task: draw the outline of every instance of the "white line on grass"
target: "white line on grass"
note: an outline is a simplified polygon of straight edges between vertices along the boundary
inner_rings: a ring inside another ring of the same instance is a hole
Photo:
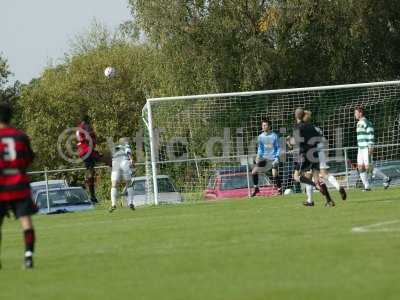
[[[363,226],[355,227],[352,228],[352,232],[357,233],[376,232],[389,232],[400,231],[400,227],[394,228],[387,228],[388,224],[389,225],[400,223],[400,220],[395,220],[391,221],[381,222],[377,223]]]

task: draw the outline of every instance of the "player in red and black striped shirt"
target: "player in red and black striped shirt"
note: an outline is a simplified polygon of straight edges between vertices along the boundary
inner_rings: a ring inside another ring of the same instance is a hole
[[[1,240],[1,227],[4,217],[8,215],[9,209],[13,212],[16,218],[20,220],[23,231],[25,246],[24,266],[27,268],[33,268],[33,257],[35,237],[31,216],[37,211],[35,206],[31,198],[30,181],[26,171],[33,161],[34,154],[30,146],[30,141],[26,134],[19,130],[10,126],[10,122],[12,115],[11,107],[5,104],[1,104],[0,107],[0,242]]]
[[[78,131],[77,129],[76,135],[78,143],[77,145],[78,151],[79,156],[83,161],[87,171],[85,175],[85,180],[89,190],[91,201],[94,203],[98,203],[95,193],[95,176],[96,178],[95,167],[96,163],[100,161],[102,158],[99,152],[95,149],[97,140],[96,134],[91,124],[90,118],[87,114],[83,114],[82,120],[78,126]]]

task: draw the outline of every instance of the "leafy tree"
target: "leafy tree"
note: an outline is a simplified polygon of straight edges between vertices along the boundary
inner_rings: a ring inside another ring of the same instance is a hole
[[[20,126],[20,119],[21,109],[18,102],[20,89],[21,87],[20,83],[17,80],[13,85],[9,85],[9,77],[12,73],[9,68],[7,60],[0,55],[0,103],[7,103],[13,106],[14,112],[13,124],[18,127]]]
[[[372,0],[360,1],[336,0],[272,0],[268,1],[256,0],[197,1],[193,0],[184,0],[168,2],[157,0],[150,1],[138,0],[129,0],[133,19],[130,23],[133,32],[142,31],[147,35],[148,41],[162,53],[168,68],[175,78],[168,78],[176,94],[207,92],[216,92],[308,86],[381,80],[397,78],[399,74],[399,46],[400,2],[393,0],[376,1]]]
[[[32,144],[34,149],[38,154],[36,163],[38,167],[56,167],[68,164],[60,156],[57,149],[57,142],[60,135],[65,129],[77,126],[81,110],[87,110],[93,121],[94,126],[99,137],[100,149],[107,150],[107,137],[115,141],[122,136],[134,137],[141,120],[141,113],[149,88],[157,86],[156,77],[153,71],[153,50],[145,46],[129,44],[121,41],[114,41],[113,43],[97,47],[84,48],[72,55],[67,56],[64,63],[46,68],[41,77],[23,88],[20,101],[23,108],[23,123],[28,133],[32,138]],[[113,66],[117,71],[116,76],[112,78],[105,78],[103,71],[108,66]]]
[[[0,55],[0,89],[3,89],[4,85],[8,82],[8,78],[11,73],[6,59],[2,57],[1,53]]]

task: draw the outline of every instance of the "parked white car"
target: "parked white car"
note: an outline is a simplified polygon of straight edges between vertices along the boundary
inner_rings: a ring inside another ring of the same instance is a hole
[[[36,182],[32,182],[30,183],[31,189],[32,198],[34,199],[36,197],[36,193],[40,190],[46,190],[46,181],[38,181]],[[55,189],[64,188],[68,187],[68,183],[64,180],[49,180],[47,181],[48,187],[48,189]]]
[[[33,200],[39,209],[39,213],[48,213],[52,214],[57,213],[72,212],[93,209],[94,207],[88,196],[86,192],[83,188],[79,187],[65,187],[63,188],[56,188],[48,190],[48,198],[47,195],[47,191],[42,189],[37,191]],[[50,209],[47,208],[49,203]]]
[[[39,213],[60,213],[65,212],[80,211],[94,208],[85,190],[81,187],[69,187],[67,182],[64,180],[47,180],[48,195],[47,198],[46,181],[33,182],[30,184],[31,188],[32,199],[39,209]],[[50,205],[50,209],[48,209],[48,202]]]
[[[331,161],[327,164],[330,166],[329,171],[336,178],[340,185],[345,186],[347,185],[347,178],[348,176],[349,186],[352,187],[356,187],[361,188],[362,184],[357,170],[355,165],[353,165],[348,160],[347,177],[346,176],[346,167],[344,161],[339,162]],[[400,160],[388,160],[386,161],[378,161],[374,162],[374,168],[378,169],[391,178],[391,185],[400,185]],[[382,186],[383,182],[382,179],[372,176],[371,186]],[[332,187],[329,183],[327,184]]]
[[[161,204],[166,204],[179,203],[183,202],[182,196],[177,190],[170,179],[168,175],[157,175],[158,191],[158,202]],[[147,179],[146,175],[141,177],[134,177],[131,183],[134,189],[134,200],[135,206],[139,206],[147,204],[152,204],[150,198],[149,200],[146,194],[147,188]],[[126,190],[124,190],[123,194],[126,195]]]

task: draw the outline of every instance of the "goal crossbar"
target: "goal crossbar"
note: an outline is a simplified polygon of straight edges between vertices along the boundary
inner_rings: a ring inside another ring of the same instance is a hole
[[[303,92],[316,91],[322,91],[338,89],[347,89],[367,87],[384,86],[400,84],[400,79],[395,81],[375,82],[366,83],[350,84],[340,85],[318,86],[314,87],[294,88],[285,89],[265,90],[258,91],[240,92],[208,94],[185,96],[160,97],[154,98],[148,98],[146,102],[153,103],[162,101],[181,100],[195,100],[207,98],[237,97],[246,96],[251,96],[272,94],[289,93]]]

